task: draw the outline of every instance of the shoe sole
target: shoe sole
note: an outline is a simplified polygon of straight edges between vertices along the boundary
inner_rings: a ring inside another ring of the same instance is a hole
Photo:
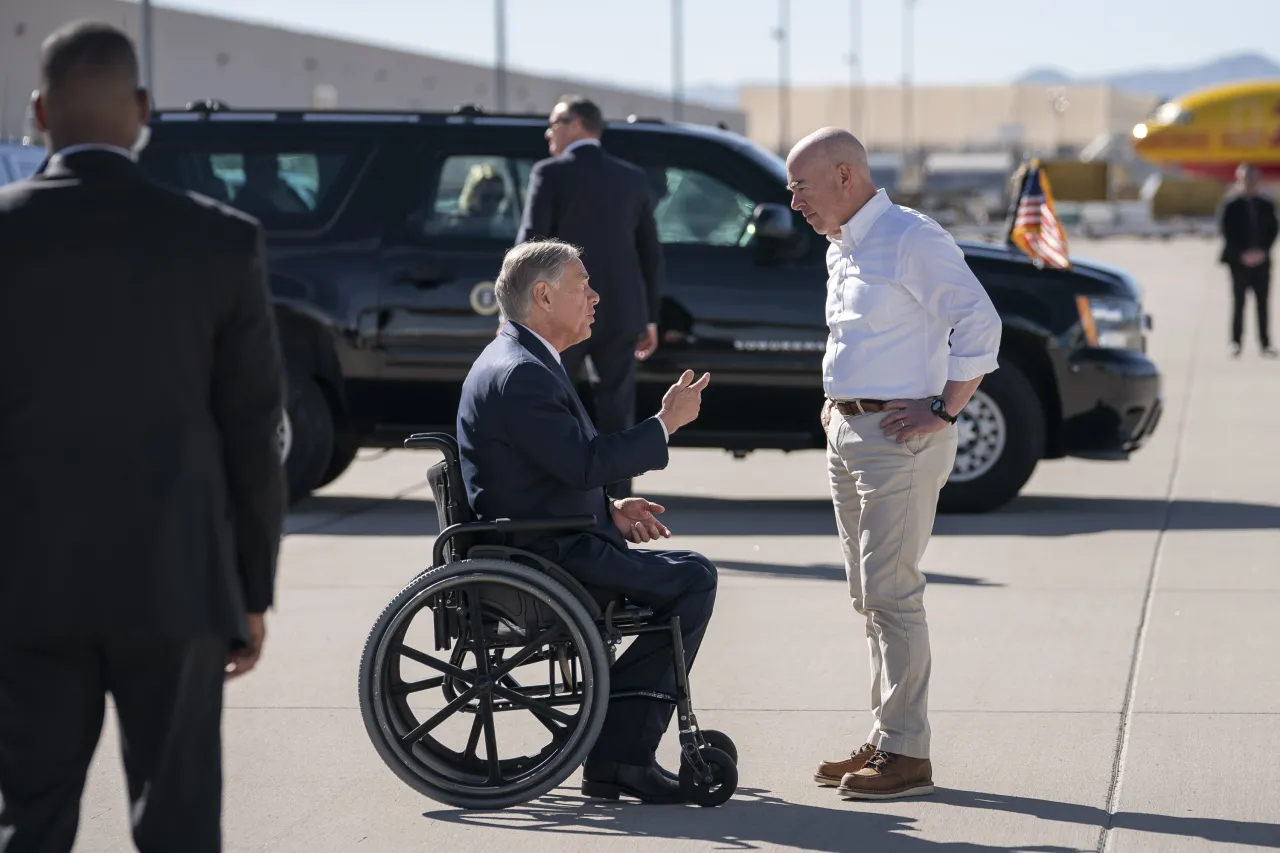
[[[601,799],[615,801],[624,795],[639,800],[642,804],[664,805],[680,804],[684,802],[684,798],[648,798],[626,787],[611,783],[583,781],[580,792],[589,799]]]
[[[898,791],[888,792],[873,792],[852,790],[841,786],[838,790],[841,796],[846,799],[865,800],[887,800],[931,794],[936,790],[933,784],[925,784]]]
[[[814,781],[823,786],[828,787],[838,787],[841,783],[841,779],[826,777],[820,774],[815,774],[813,777]]]

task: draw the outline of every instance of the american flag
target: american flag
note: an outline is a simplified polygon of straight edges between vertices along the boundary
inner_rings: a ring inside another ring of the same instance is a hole
[[[1049,181],[1037,158],[1030,162],[1022,188],[1010,237],[1013,242],[1038,264],[1063,269],[1070,268],[1066,233],[1055,213],[1053,197]]]

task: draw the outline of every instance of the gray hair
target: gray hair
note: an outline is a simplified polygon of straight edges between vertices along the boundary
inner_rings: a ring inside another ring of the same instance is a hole
[[[580,257],[580,248],[557,239],[546,239],[523,243],[509,250],[505,255],[500,273],[495,283],[495,295],[503,318],[519,322],[526,320],[530,312],[533,287],[539,281],[545,281],[557,285],[567,264]]]

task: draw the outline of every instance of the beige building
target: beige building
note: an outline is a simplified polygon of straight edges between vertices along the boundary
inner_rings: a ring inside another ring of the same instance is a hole
[[[153,5],[154,99],[160,107],[175,107],[192,100],[217,99],[235,107],[448,110],[470,102],[484,109],[496,110],[495,74],[492,67],[444,60],[429,56],[192,13]],[[0,139],[23,134],[30,95],[37,85],[40,43],[50,32],[73,19],[88,18],[120,25],[140,42],[140,5],[122,0],[0,0]],[[508,72],[507,87],[509,112],[548,113],[559,96],[572,91],[595,99],[609,118],[624,118],[630,114],[671,119],[674,113],[670,98],[565,80]],[[746,123],[742,112],[688,103],[683,107],[683,120],[707,124],[723,123],[730,129],[743,133]]]
[[[1104,134],[1127,134],[1135,124],[1143,120],[1157,104],[1157,98],[1122,93],[1105,86],[930,86],[912,87],[906,96],[900,86],[873,86],[852,89],[847,86],[791,88],[787,128],[780,128],[779,90],[774,87],[744,87],[740,93],[740,105],[747,117],[747,133],[754,141],[774,150],[785,150],[813,129],[831,124],[848,127],[874,151],[901,151],[905,135],[913,149],[956,151],[988,151],[1018,146],[1024,151],[1050,153],[1059,147],[1081,150]]]

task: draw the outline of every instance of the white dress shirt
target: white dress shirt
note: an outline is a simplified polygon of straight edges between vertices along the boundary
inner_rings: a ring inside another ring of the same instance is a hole
[[[941,394],[947,381],[973,380],[996,370],[1002,323],[985,290],[967,266],[963,253],[949,233],[926,215],[892,203],[882,189],[843,226],[838,239],[829,236],[826,314],[829,336],[823,364],[824,391],[830,399],[919,399]]]
[[[561,355],[549,341],[528,326],[511,321],[518,327],[522,328],[529,332],[545,345],[557,362],[563,365]],[[663,431],[665,440],[669,442],[669,432],[665,424],[656,414],[654,417],[659,423]]]
[[[601,146],[601,140],[589,137],[574,141],[566,146],[561,153],[562,156],[566,155],[575,149],[589,145]]]

